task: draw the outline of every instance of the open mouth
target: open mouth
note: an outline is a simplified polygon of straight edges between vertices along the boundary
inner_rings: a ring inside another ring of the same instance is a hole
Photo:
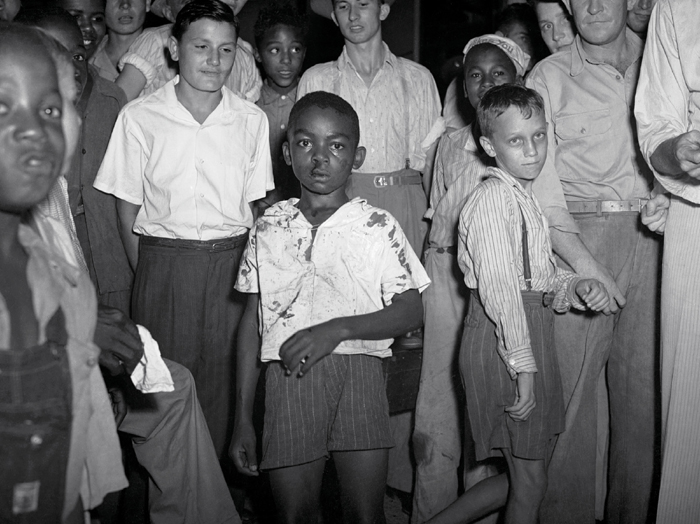
[[[118,20],[120,24],[127,25],[132,23],[134,18],[131,16],[126,15],[118,18]]]
[[[54,156],[49,154],[40,152],[31,152],[24,155],[20,158],[20,164],[24,172],[38,176],[48,176],[53,173],[54,165]]]

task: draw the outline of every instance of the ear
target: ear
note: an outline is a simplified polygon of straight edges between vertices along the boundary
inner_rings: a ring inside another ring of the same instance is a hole
[[[523,86],[525,85],[523,77],[521,75],[517,75],[515,80],[514,83],[516,85]]]
[[[493,147],[491,142],[490,139],[482,135],[479,139],[480,143],[487,155],[493,158],[497,157],[496,156],[496,152]]]
[[[638,0],[627,0],[627,11],[629,11],[633,9],[634,8],[637,1]]]
[[[166,2],[162,9],[162,17],[166,19],[172,23],[174,23],[176,18],[173,14],[171,7]]]
[[[179,45],[177,40],[172,36],[170,36],[168,40],[168,47],[171,57],[173,61],[178,61],[179,59],[178,53],[179,49]]]
[[[151,0],[147,0],[146,3],[146,11],[147,13],[150,12],[151,8]]]
[[[385,3],[380,6],[380,21],[384,21],[388,16],[390,12],[390,6],[386,3]]]
[[[289,142],[286,140],[282,143],[283,155],[286,164],[289,166],[293,165],[292,164],[291,153],[290,154]]]
[[[253,49],[254,53],[254,57],[257,62],[261,64],[262,60],[259,52],[256,46]]]
[[[362,146],[358,146],[356,149],[355,154],[353,165],[353,169],[359,169],[365,161],[366,155],[366,148]]]

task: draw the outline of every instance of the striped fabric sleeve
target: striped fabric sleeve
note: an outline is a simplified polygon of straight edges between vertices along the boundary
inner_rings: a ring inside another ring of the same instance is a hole
[[[460,218],[460,236],[465,235],[466,251],[462,256],[468,256],[478,283],[478,292],[487,314],[496,325],[500,355],[513,379],[521,372],[538,372],[531,348],[529,332],[520,289],[517,261],[521,254],[517,246],[521,240],[518,210],[513,207],[518,205],[505,184],[489,181],[479,186],[468,201]]]
[[[573,272],[555,266],[554,286],[555,297],[551,308],[560,313],[566,313],[572,306],[576,309],[585,310],[586,306],[579,301],[575,292],[575,287],[581,279]]]

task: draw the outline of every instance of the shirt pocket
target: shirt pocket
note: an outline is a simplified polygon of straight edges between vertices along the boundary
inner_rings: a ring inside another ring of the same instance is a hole
[[[612,128],[612,123],[609,108],[599,110],[571,115],[561,116],[557,117],[555,125],[555,134],[558,139],[563,141],[578,140],[586,140],[606,133]]]
[[[557,162],[558,175],[562,181],[570,180],[574,181],[589,178],[591,173],[597,173],[601,176],[610,171],[610,166],[618,152],[610,150],[614,144],[610,135],[612,128],[612,117],[608,108],[598,110],[562,116],[558,116],[555,121],[554,131],[557,142],[557,152],[564,160]]]

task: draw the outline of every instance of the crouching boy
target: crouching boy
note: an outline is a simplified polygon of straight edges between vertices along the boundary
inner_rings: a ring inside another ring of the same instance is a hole
[[[259,359],[269,363],[266,378],[266,407],[260,468],[268,470],[278,513],[282,522],[317,522],[320,516],[320,487],[327,457],[332,454],[338,474],[345,522],[377,522],[381,519],[389,449],[392,443],[381,358],[391,356],[391,338],[421,326],[422,308],[419,292],[430,282],[393,216],[359,198],[349,201],[344,188],[352,170],[361,167],[366,150],[359,146],[359,120],[351,106],[336,95],[315,91],[300,99],[291,111],[284,154],[301,184],[301,197],[275,203],[253,226],[235,288],[250,294],[239,332],[236,417],[230,453],[240,471],[250,475],[258,472],[251,413]]]
[[[460,364],[477,461],[492,457],[504,457],[509,471],[476,484],[451,506],[430,522],[469,522],[506,504],[505,523],[535,523],[546,487],[546,463],[550,455],[552,439],[564,430],[564,404],[558,365],[553,345],[553,311],[564,312],[571,307],[600,311],[606,307],[609,299],[603,285],[596,280],[580,278],[555,266],[546,219],[532,193],[532,185],[542,169],[547,153],[547,127],[542,99],[535,91],[516,85],[503,85],[492,88],[482,98],[477,109],[477,118],[482,134],[480,142],[487,154],[494,158],[498,168],[488,168],[489,178],[476,187],[460,215],[458,257],[467,287],[472,289],[460,355]]]

